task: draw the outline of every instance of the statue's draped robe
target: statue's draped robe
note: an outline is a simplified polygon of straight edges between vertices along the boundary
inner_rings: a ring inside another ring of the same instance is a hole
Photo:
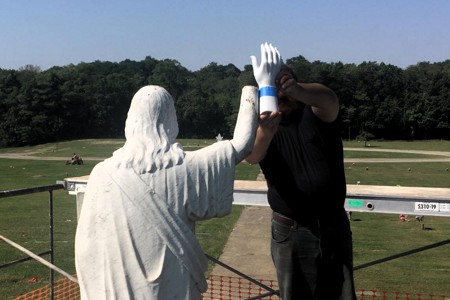
[[[195,221],[225,215],[231,212],[235,166],[235,155],[233,147],[229,141],[222,141],[200,150],[186,153],[184,160],[181,164],[142,174],[137,175],[134,170],[116,167],[115,156],[97,165],[91,173],[84,197],[82,209],[77,229],[75,246],[77,275],[79,279],[82,299],[98,300],[105,299],[162,299],[200,299],[206,287],[206,281],[203,274],[207,265],[206,258],[202,252],[196,253],[195,259],[184,249],[187,238],[195,250],[199,243],[193,235],[183,235],[180,239],[180,232],[174,232],[174,224],[181,220],[186,229],[194,231]],[[149,204],[145,201],[157,201],[157,205],[178,216],[174,218],[163,215],[155,216],[155,209],[147,210]],[[161,223],[162,217],[168,219]],[[174,246],[179,248],[171,250]]]

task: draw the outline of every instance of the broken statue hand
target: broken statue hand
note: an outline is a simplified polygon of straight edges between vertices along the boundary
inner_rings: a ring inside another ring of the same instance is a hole
[[[260,89],[263,87],[275,87],[275,80],[277,75],[281,68],[282,60],[279,52],[276,47],[273,47],[273,45],[266,42],[267,43],[261,44],[261,62],[258,64],[257,58],[255,56],[251,56],[251,60],[253,68],[253,73],[256,80]]]
[[[255,56],[251,56],[254,77],[258,84],[259,88],[259,109],[260,113],[273,111],[277,111],[277,92],[275,79],[280,70],[282,63],[281,55],[276,47],[266,42],[267,43],[261,44],[261,61],[259,64]]]

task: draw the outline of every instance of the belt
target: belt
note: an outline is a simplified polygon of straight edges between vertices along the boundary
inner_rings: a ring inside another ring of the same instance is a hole
[[[282,224],[289,226],[294,226],[296,223],[297,222],[283,215],[276,212],[273,212],[272,216],[273,220],[274,220]]]
[[[273,220],[278,222],[284,225],[292,227],[297,227],[299,226],[303,227],[307,227],[311,229],[318,229],[322,226],[320,226],[321,222],[318,218],[305,217],[301,219],[303,220],[297,221],[293,220],[288,217],[276,212],[273,212],[272,217]]]

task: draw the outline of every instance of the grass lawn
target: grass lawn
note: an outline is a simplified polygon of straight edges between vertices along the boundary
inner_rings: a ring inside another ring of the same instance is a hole
[[[438,140],[404,141],[368,141],[367,144],[368,147],[365,147],[365,143],[360,141],[353,141],[344,141],[344,147],[361,148],[389,149],[412,150],[442,151],[450,152],[450,141],[446,140]]]
[[[435,187],[450,188],[450,170],[450,162],[419,162],[415,163],[355,163],[345,163],[347,184],[353,184],[372,185],[405,186],[428,187]]]
[[[49,240],[49,192],[44,192],[23,196],[18,196],[7,198],[0,198],[0,234],[16,242],[35,253],[41,253],[50,249]],[[92,165],[72,166],[66,166],[63,161],[47,161],[0,159],[0,190],[20,189],[30,187],[53,184],[67,177],[80,176],[90,172]],[[76,224],[76,204],[75,197],[69,195],[63,190],[53,191],[54,209],[54,235],[55,265],[71,274],[75,273],[74,262],[74,253],[73,249]],[[49,279],[49,270],[34,260],[1,269],[0,274],[0,299],[9,299],[14,295],[18,295],[45,285]],[[0,241],[0,264],[24,257],[23,253]],[[37,282],[27,282],[33,278],[38,279]],[[44,259],[50,260],[48,254]]]
[[[450,239],[450,218],[440,217],[425,217],[424,222],[426,230],[422,230],[422,223],[416,222],[413,216],[409,216],[411,222],[400,222],[398,215],[388,214],[362,213],[353,212],[351,223],[354,241],[354,265],[356,266],[403,252]],[[391,294],[396,291],[402,293],[446,295],[450,297],[450,244],[442,246],[355,271],[355,282],[358,289],[387,291]]]
[[[112,152],[124,145],[124,140],[85,140],[63,142],[28,147],[0,149],[0,153],[12,153],[23,152],[42,157],[61,157],[61,160],[51,161],[0,159],[0,191],[53,184],[60,179],[88,175],[99,159],[111,156]],[[353,213],[352,227],[354,240],[355,258],[355,266],[360,264],[417,247],[444,240],[450,238],[450,218],[436,217],[426,217],[425,224],[431,230],[422,230],[418,222],[399,222],[397,215],[365,213]],[[420,293],[436,293],[450,295],[450,270],[449,245],[356,271],[355,278],[358,288]],[[37,253],[48,250],[48,193],[40,193],[35,195],[0,198],[0,234]],[[450,187],[450,163],[345,163],[348,184],[391,185],[439,187]],[[54,192],[55,265],[70,273],[75,273],[73,247],[76,224],[76,208],[75,197],[62,190]],[[34,261],[31,261],[0,269],[0,299],[8,299],[45,285],[48,281],[49,270]],[[215,257],[219,257],[230,233],[243,208],[235,205],[232,214],[226,217],[198,222],[196,232],[205,252]],[[450,151],[450,141],[410,142],[370,142],[371,146],[380,149],[397,149],[443,151]],[[435,158],[416,154],[350,151],[346,153],[346,158]],[[237,166],[236,179],[245,180],[255,180],[259,172],[259,166],[242,163]],[[0,265],[23,256],[19,251],[0,241]],[[180,140],[186,151],[196,150],[214,142],[214,140]],[[64,165],[65,160],[69,159],[74,151],[85,160],[85,164],[80,166]],[[346,142],[345,147],[364,147],[364,143]],[[27,282],[35,278],[39,282]]]

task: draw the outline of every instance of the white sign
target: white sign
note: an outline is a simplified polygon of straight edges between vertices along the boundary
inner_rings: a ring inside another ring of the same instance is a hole
[[[449,212],[450,210],[450,204],[448,203],[440,203],[440,211],[443,212]]]

